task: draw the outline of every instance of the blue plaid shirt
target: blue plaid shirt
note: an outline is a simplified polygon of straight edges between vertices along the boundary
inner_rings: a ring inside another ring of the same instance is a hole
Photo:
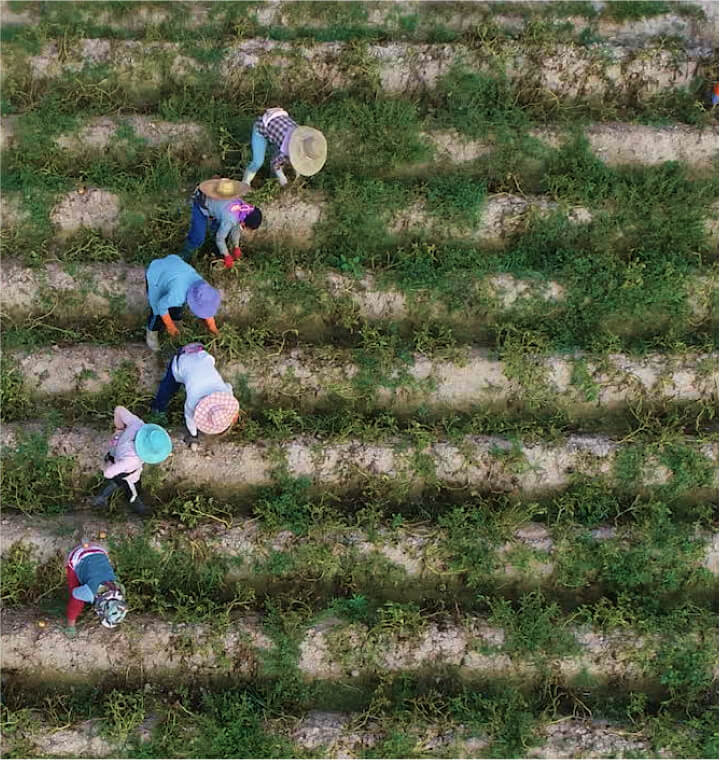
[[[282,151],[283,144],[289,133],[293,131],[298,125],[295,121],[285,114],[279,115],[274,118],[266,125],[262,119],[268,114],[267,110],[264,115],[256,120],[254,126],[258,133],[267,139],[274,147],[276,151],[271,161],[271,169],[276,170],[281,168],[283,164],[289,161],[289,156]]]

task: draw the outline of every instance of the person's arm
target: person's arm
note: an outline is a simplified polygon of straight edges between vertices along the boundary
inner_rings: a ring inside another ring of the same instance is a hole
[[[194,421],[194,414],[189,414],[187,410],[185,412],[185,417],[186,427],[188,432],[193,438],[197,438],[198,434],[198,430],[196,425]]]
[[[219,331],[216,325],[214,317],[204,319],[211,333],[218,335]]]
[[[175,324],[170,316],[169,312],[161,314],[161,318],[166,328],[168,333],[173,337],[178,335],[179,331]]]
[[[138,423],[142,424],[142,420],[132,413],[126,408],[122,406],[116,406],[114,412],[114,421],[115,429],[119,431],[124,430],[129,425],[133,423]]]
[[[216,243],[220,256],[224,257],[229,255],[229,251],[226,242],[226,240],[231,231],[234,224],[234,219],[224,214],[216,236]]]
[[[239,223],[232,227],[230,234],[230,238],[233,248],[238,248],[242,232],[242,225]]]

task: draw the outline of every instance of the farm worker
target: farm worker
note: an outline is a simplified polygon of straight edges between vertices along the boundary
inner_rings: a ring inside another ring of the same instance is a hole
[[[204,319],[212,333],[218,334],[214,318],[220,304],[221,297],[219,292],[204,281],[197,271],[177,255],[172,254],[162,258],[152,260],[146,272],[146,283],[148,299],[151,311],[146,330],[146,342],[151,351],[159,351],[158,332],[163,325],[171,336],[177,336],[180,332],[173,322],[182,320],[183,307],[186,302],[193,314],[199,318]]]
[[[141,515],[147,514],[148,510],[142,499],[140,492],[140,480],[144,463],[156,464],[165,460],[172,452],[172,444],[168,433],[157,424],[146,424],[138,417],[122,406],[116,406],[114,412],[114,420],[115,432],[111,439],[108,453],[105,456],[105,466],[102,471],[107,483],[102,492],[93,501],[94,507],[107,507],[110,496],[119,488],[123,488],[134,511]]]
[[[103,626],[112,629],[125,618],[128,608],[122,584],[118,583],[105,548],[96,543],[83,543],[74,548],[68,555],[66,563],[66,574],[70,596],[66,610],[67,623],[66,634],[71,638],[76,635],[76,621],[86,603],[91,603]]]
[[[214,234],[218,252],[223,259],[226,268],[232,268],[234,261],[240,259],[243,254],[239,245],[241,232],[245,230],[256,230],[262,222],[262,213],[260,209],[244,201],[241,196],[250,190],[249,186],[227,178],[218,178],[202,182],[196,189],[192,198],[191,226],[180,255],[185,261],[189,261],[194,251],[202,245],[206,237],[208,222]],[[228,235],[233,247],[231,255],[227,245]]]
[[[239,404],[233,393],[233,387],[224,381],[215,368],[215,360],[200,343],[191,343],[180,349],[168,364],[166,373],[161,382],[151,408],[157,412],[165,412],[170,401],[179,389],[181,384],[185,385],[186,396],[184,411],[187,434],[184,440],[192,446],[198,439],[198,431],[208,435],[220,434],[230,428],[239,417]]]
[[[273,145],[274,153],[271,162],[271,167],[282,187],[288,182],[283,170],[283,165],[289,162],[297,174],[303,176],[313,176],[323,167],[327,156],[327,144],[323,132],[308,126],[299,126],[283,108],[270,108],[254,122],[251,138],[252,159],[243,176],[243,182],[249,185],[263,164],[268,141]]]

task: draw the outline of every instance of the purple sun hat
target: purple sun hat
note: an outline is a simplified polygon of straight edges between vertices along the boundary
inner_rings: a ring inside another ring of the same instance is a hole
[[[186,298],[188,306],[194,315],[202,319],[207,319],[215,316],[219,307],[221,299],[220,292],[204,281],[200,279],[196,281],[188,288]]]

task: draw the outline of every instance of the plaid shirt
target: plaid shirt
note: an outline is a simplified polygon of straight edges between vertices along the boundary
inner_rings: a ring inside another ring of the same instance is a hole
[[[271,161],[271,169],[276,170],[281,168],[283,164],[289,160],[289,156],[282,151],[282,147],[287,135],[298,126],[296,122],[289,117],[289,115],[283,114],[275,117],[266,126],[263,121],[263,117],[258,118],[254,125],[260,135],[266,138],[275,148],[275,154]]]

